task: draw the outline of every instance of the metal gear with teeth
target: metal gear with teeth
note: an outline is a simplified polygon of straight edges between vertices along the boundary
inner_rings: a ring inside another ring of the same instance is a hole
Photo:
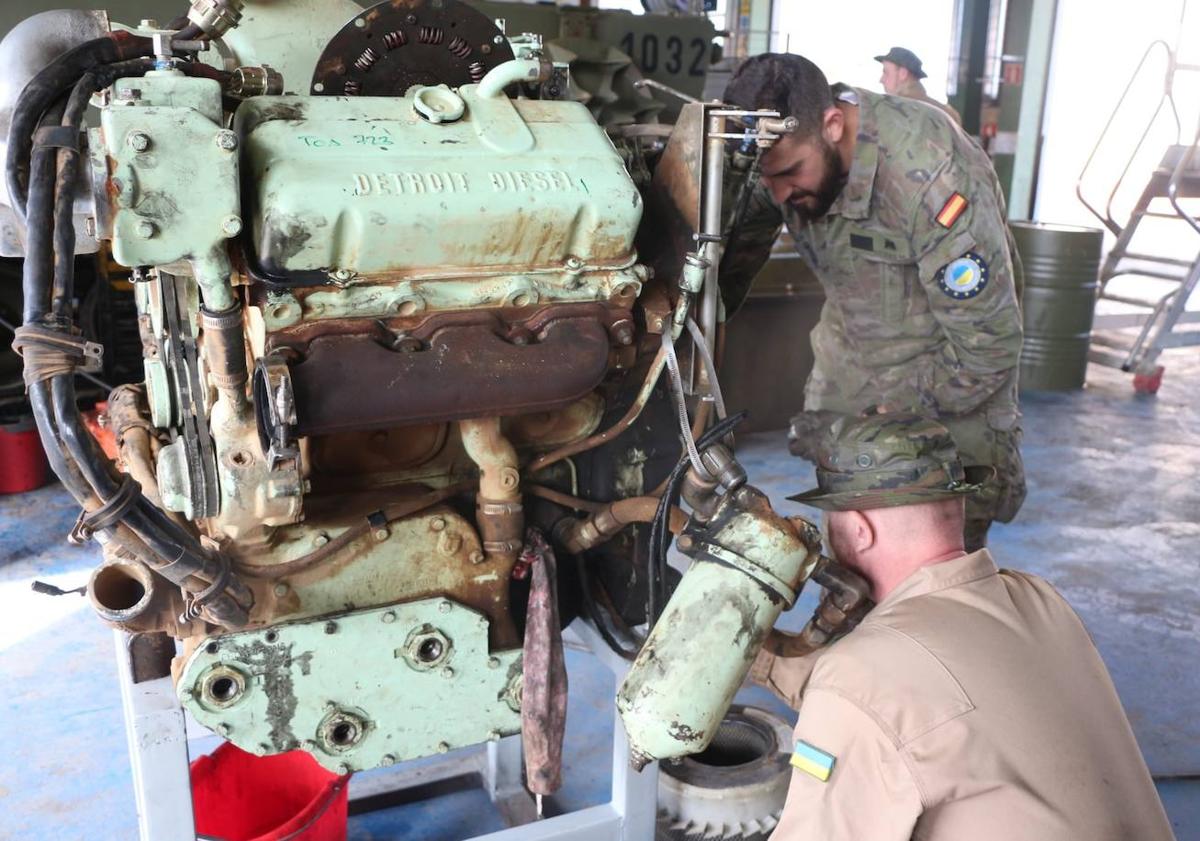
[[[762,709],[735,705],[727,713],[710,745],[702,752],[675,762],[660,765],[659,808],[656,841],[765,841],[777,825],[783,808],[791,776],[789,760],[792,729],[785,720]]]

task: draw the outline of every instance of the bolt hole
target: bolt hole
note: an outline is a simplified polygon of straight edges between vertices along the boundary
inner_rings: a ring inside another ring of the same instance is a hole
[[[409,316],[414,314],[417,310],[417,304],[411,300],[397,302],[394,306],[395,310],[402,316]]]
[[[268,631],[265,636],[265,640],[269,643],[275,643],[278,639],[278,633],[274,631]]]
[[[214,642],[209,642],[205,647],[206,653],[211,654],[216,654],[219,649],[218,643]]]
[[[209,689],[210,694],[216,701],[224,703],[228,702],[234,699],[238,693],[238,687],[236,681],[229,677],[219,677],[211,682]]]
[[[240,450],[233,453],[230,457],[232,464],[238,467],[244,467],[252,463],[253,459],[250,453],[244,450]]]
[[[330,738],[333,744],[340,746],[347,746],[353,744],[357,739],[358,733],[358,729],[353,723],[344,721],[334,725],[330,734]]]
[[[528,294],[524,293],[519,293],[512,298],[512,303],[514,306],[521,307],[527,306],[530,302],[530,298]]]
[[[417,654],[422,663],[431,663],[437,661],[442,655],[444,651],[444,647],[440,640],[432,638],[424,641],[419,645]]]

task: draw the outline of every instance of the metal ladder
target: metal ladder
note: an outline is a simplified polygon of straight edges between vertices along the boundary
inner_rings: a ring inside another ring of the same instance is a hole
[[[1174,96],[1174,81],[1178,72],[1200,72],[1200,66],[1177,62],[1177,51],[1161,40],[1150,43],[1088,158],[1076,184],[1076,196],[1118,239],[1101,266],[1098,299],[1134,308],[1134,313],[1097,314],[1093,328],[1090,361],[1135,374],[1133,384],[1138,393],[1157,393],[1165,369],[1157,360],[1165,348],[1200,345],[1200,330],[1174,330],[1180,324],[1200,321],[1200,313],[1186,313],[1188,298],[1200,282],[1200,219],[1181,204],[1184,200],[1200,198],[1200,125],[1190,145],[1178,143],[1182,130]],[[1090,167],[1150,56],[1160,47],[1166,52],[1167,68],[1162,97],[1101,210],[1088,201],[1082,188]],[[1159,115],[1168,107],[1176,126],[1176,144],[1170,146],[1148,180],[1128,220],[1122,225],[1114,219],[1113,202]],[[1135,237],[1144,219],[1170,220],[1180,224],[1180,236],[1194,237],[1195,255],[1189,260],[1136,250]],[[1131,276],[1168,284],[1165,292],[1143,296],[1116,293],[1108,287],[1113,278]],[[1138,336],[1131,338],[1125,329],[1140,326]]]

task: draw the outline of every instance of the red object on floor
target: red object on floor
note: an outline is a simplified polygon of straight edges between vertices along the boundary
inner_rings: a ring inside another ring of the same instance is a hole
[[[215,752],[191,762],[191,782],[197,834],[233,841],[277,841],[286,837],[292,841],[345,841],[347,835],[348,787],[349,775],[340,776],[324,769],[305,751],[296,751],[270,756],[257,756],[241,750],[230,743],[223,743]]]
[[[1147,374],[1135,374],[1133,381],[1133,385],[1136,393],[1143,394],[1156,394],[1160,388],[1165,370],[1164,366],[1155,366],[1154,372]]]
[[[49,468],[34,421],[29,418],[10,424],[0,425],[0,494],[20,493],[36,489],[46,484],[49,476]]]

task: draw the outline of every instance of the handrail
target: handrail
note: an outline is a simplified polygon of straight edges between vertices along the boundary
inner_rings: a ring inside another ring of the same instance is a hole
[[[1197,135],[1192,144],[1182,156],[1173,173],[1167,187],[1167,195],[1170,202],[1180,216],[1195,230],[1200,234],[1200,220],[1183,209],[1179,202],[1178,195],[1178,186],[1183,174],[1188,168],[1200,144],[1200,127],[1198,127]]]
[[[1167,42],[1157,38],[1149,44],[1100,134],[1077,179],[1075,192],[1078,199],[1103,225],[1115,235],[1120,235],[1122,228],[1112,217],[1111,208],[1113,198],[1120,187],[1141,146],[1162,109],[1164,101],[1170,101],[1173,115],[1177,125],[1177,135],[1181,128],[1178,113],[1172,93],[1172,81],[1175,67],[1174,54]],[[1104,212],[1099,210],[1088,201],[1083,192],[1083,182],[1095,158],[1123,105],[1155,47],[1161,45],[1165,51],[1167,58],[1167,70],[1164,82],[1164,93],[1142,136],[1125,166],[1110,196]]]

